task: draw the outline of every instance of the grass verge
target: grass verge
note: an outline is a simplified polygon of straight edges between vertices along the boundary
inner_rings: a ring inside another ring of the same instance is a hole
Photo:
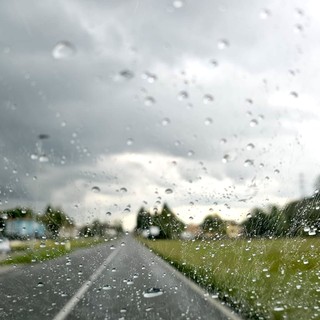
[[[211,292],[213,296],[218,297],[240,313],[246,319],[320,319],[320,238],[296,239],[262,239],[249,241],[245,240],[195,241],[165,240],[141,240],[146,245],[186,275]]]
[[[13,249],[12,254],[8,255],[5,260],[0,261],[0,265],[5,265],[34,263],[52,259],[61,256],[65,255],[77,249],[89,247],[102,243],[106,241],[104,238],[79,238],[65,241],[59,240],[60,241],[48,240],[43,241],[37,240],[27,241],[18,243]]]

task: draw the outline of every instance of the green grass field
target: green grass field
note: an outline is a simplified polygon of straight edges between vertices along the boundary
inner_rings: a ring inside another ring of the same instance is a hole
[[[320,319],[320,238],[296,239],[279,239],[271,240],[267,239],[251,240],[188,241],[172,240],[142,240],[148,247],[168,261],[185,274],[209,290],[214,297],[218,297],[239,311],[246,319]]]
[[[43,240],[45,241],[36,240],[26,241],[20,242],[12,246],[12,253],[7,256],[4,260],[0,261],[0,265],[7,265],[29,263],[34,263],[51,259],[67,254],[77,249],[89,247],[105,242],[105,238],[80,238],[76,239],[72,239],[69,241],[60,240],[56,241],[52,240]]]

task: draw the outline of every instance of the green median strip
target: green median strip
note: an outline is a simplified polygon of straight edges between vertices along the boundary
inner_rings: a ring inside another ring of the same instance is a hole
[[[102,238],[77,238],[79,239],[63,240],[57,240],[59,241],[49,240],[42,241],[38,240],[19,242],[12,247],[13,252],[0,262],[0,265],[10,265],[21,264],[34,263],[43,261],[53,259],[57,257],[65,255],[77,249],[91,247],[105,242],[108,239]]]
[[[220,299],[236,310],[246,319],[320,319],[320,238],[294,238],[292,239],[283,239],[229,240],[208,241],[152,240],[139,239],[152,250],[170,263],[187,276],[211,292],[212,296]]]

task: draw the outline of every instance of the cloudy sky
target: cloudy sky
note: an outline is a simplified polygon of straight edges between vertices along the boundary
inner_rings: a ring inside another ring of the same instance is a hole
[[[152,210],[167,202],[186,223],[198,223],[210,212],[218,212],[223,218],[241,221],[253,206],[267,206],[272,203],[283,204],[302,195],[312,195],[315,178],[320,174],[320,152],[317,144],[320,133],[319,109],[320,57],[319,34],[320,30],[319,5],[317,1],[204,1],[109,0],[105,1],[9,1],[0,3],[0,100],[1,106],[0,129],[0,197],[2,209],[22,204],[41,211],[47,203],[61,206],[79,225],[97,218],[103,221],[122,219],[128,229],[134,225],[136,211],[143,205]]]

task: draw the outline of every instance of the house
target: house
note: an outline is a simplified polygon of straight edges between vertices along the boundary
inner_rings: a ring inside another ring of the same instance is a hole
[[[233,221],[228,221],[227,224],[226,228],[226,232],[229,238],[237,238],[241,236],[243,232],[243,228],[235,222]]]
[[[191,240],[195,239],[200,238],[202,234],[202,230],[200,226],[194,224],[190,224],[188,225],[187,225],[184,231],[180,234],[180,238],[183,240]]]
[[[36,221],[35,221],[31,218],[17,218],[15,219],[10,219],[6,220],[4,232],[5,236],[11,239],[17,239],[36,238],[40,238],[46,235],[46,230],[44,225]]]

